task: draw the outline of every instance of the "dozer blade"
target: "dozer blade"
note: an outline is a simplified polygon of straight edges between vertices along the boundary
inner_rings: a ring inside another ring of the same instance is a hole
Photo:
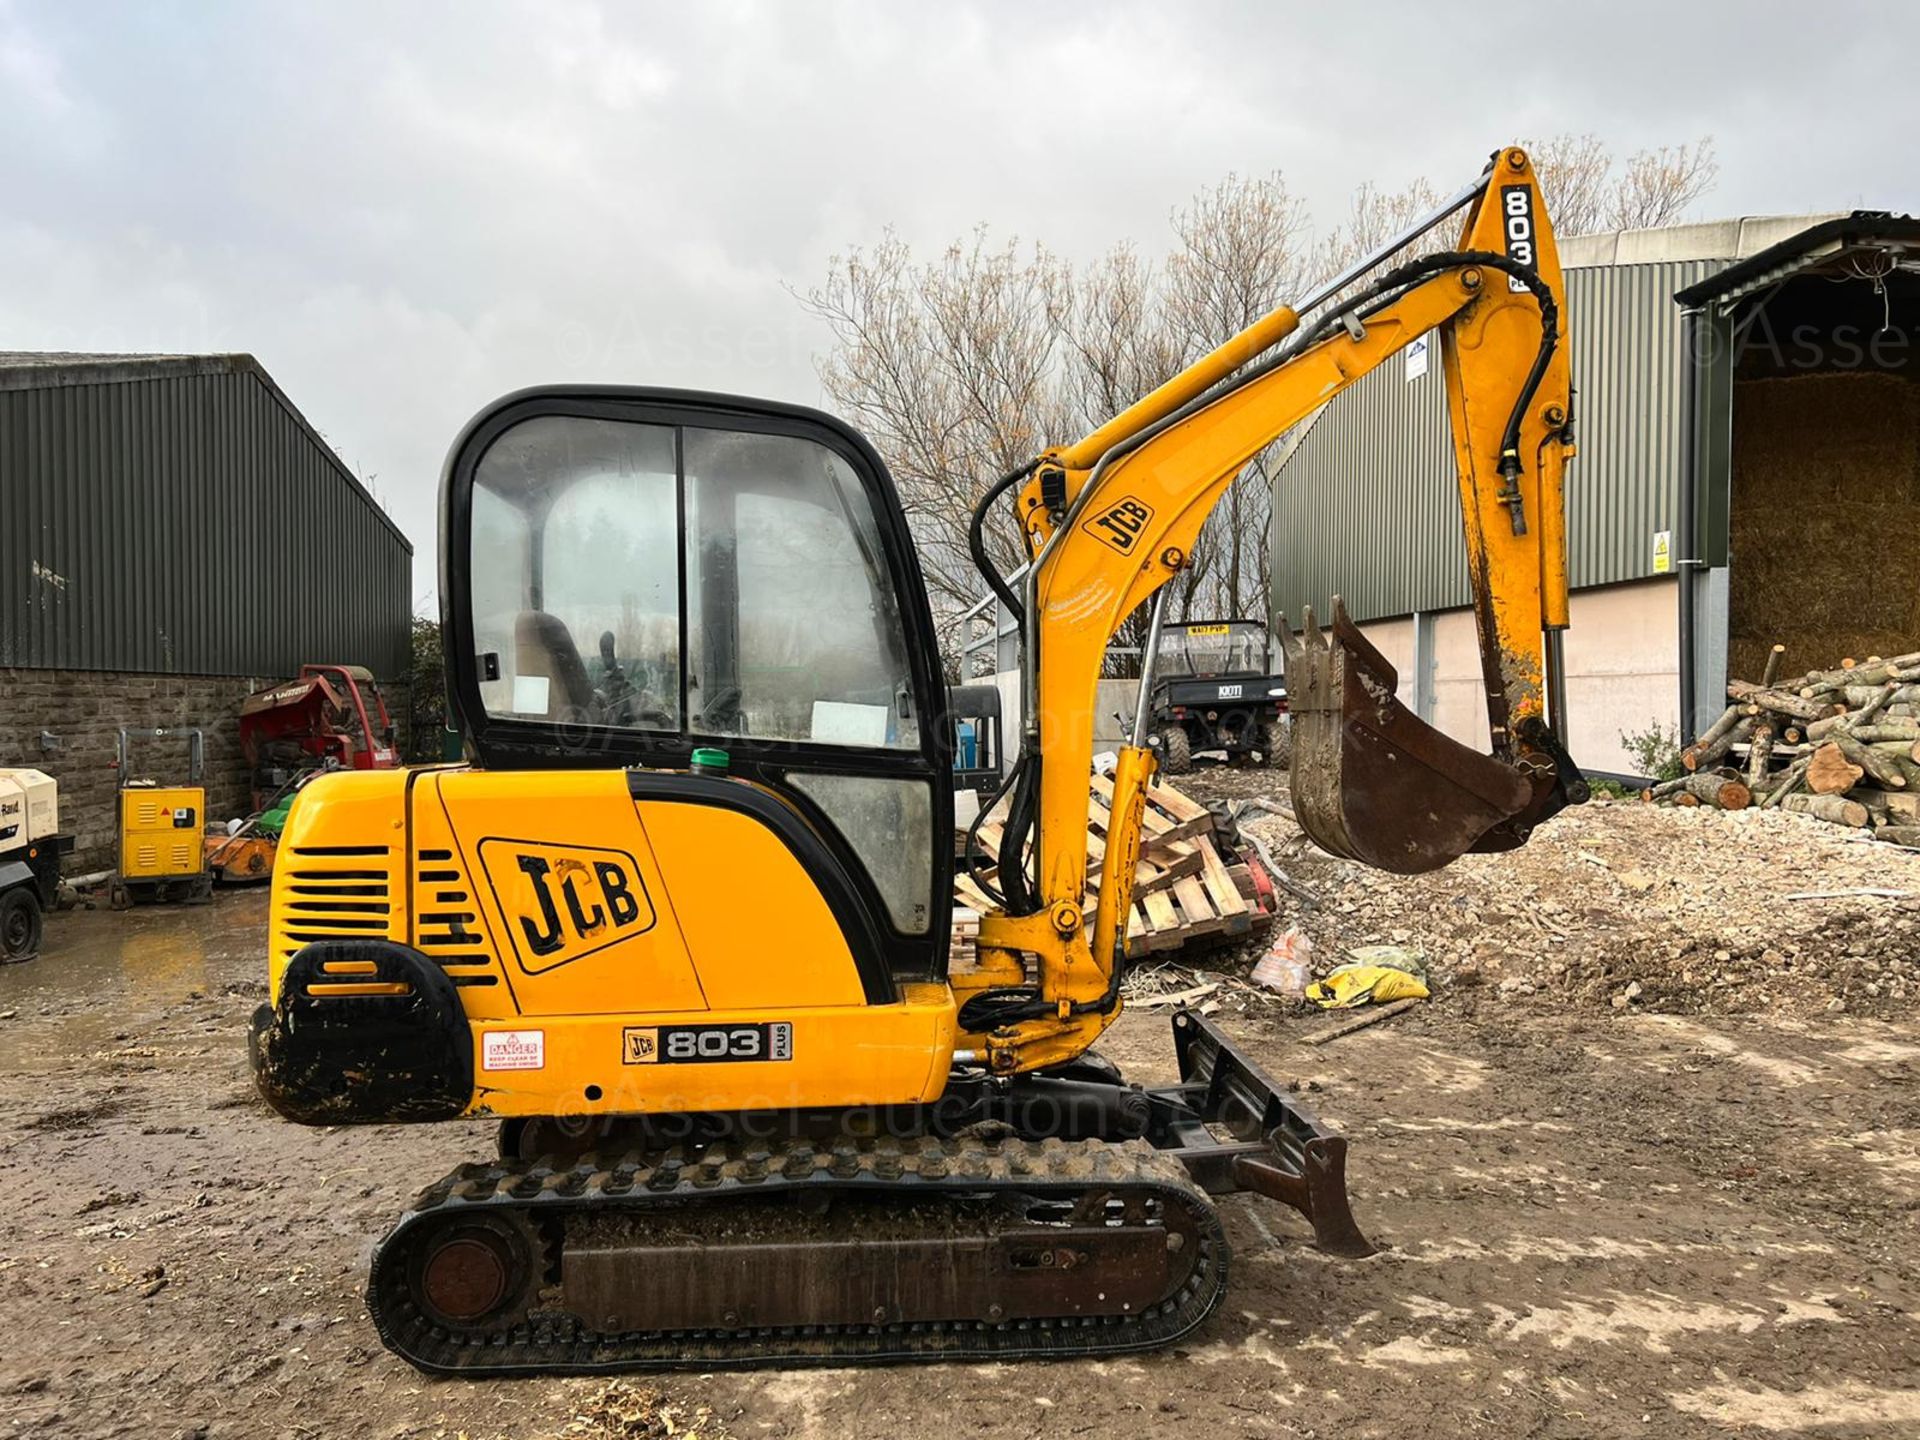
[[[1301,828],[1327,852],[1395,873],[1416,874],[1437,869],[1477,846],[1492,830],[1519,815],[1534,799],[1534,788],[1515,768],[1456,742],[1418,719],[1395,698],[1398,678],[1394,667],[1363,637],[1336,596],[1331,630],[1323,636],[1309,607],[1298,638],[1281,618],[1279,637],[1286,654],[1286,681],[1293,728],[1292,800]]]

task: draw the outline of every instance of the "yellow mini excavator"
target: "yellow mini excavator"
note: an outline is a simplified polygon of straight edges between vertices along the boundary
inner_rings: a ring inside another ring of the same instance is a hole
[[[1401,708],[1394,672],[1334,603],[1330,629],[1285,630],[1300,822],[1330,852],[1405,874],[1513,845],[1586,788],[1560,741],[1559,637],[1567,618],[1562,476],[1573,443],[1559,266],[1534,170],[1521,150],[1503,150],[1450,203],[1305,301],[1276,311],[1077,443],[1050,449],[987,488],[972,521],[974,558],[1024,631],[1025,722],[1010,776],[997,892],[969,964],[949,963],[951,760],[934,626],[901,504],[880,458],[844,423],[788,405],[685,391],[574,386],[519,392],[484,410],[455,441],[442,484],[440,581],[450,692],[469,764],[327,775],[306,788],[286,827],[272,887],[270,992],[249,1037],[258,1086],[283,1116],[316,1125],[498,1118],[499,1151],[430,1185],[375,1250],[367,1302],[383,1342],[422,1370],[471,1374],[1110,1354],[1168,1344],[1204,1321],[1224,1294],[1230,1253],[1213,1197],[1243,1189],[1295,1206],[1326,1250],[1368,1253],[1345,1194],[1345,1146],[1196,1012],[1172,1016],[1179,1084],[1132,1086],[1091,1047],[1120,1013],[1125,918],[1153,756],[1143,715],[1117,763],[1105,876],[1087,923],[1087,789],[1101,652],[1125,616],[1152,600],[1144,706],[1166,593],[1224,488],[1263,447],[1418,337],[1440,335],[1491,725],[1490,755],[1451,742]],[[983,527],[1009,503],[1031,563],[1011,582],[988,559]],[[1464,211],[1457,249],[1391,266],[1398,251]]]

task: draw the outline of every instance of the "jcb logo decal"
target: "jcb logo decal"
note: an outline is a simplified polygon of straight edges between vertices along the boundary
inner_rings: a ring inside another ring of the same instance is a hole
[[[656,917],[633,857],[622,851],[506,839],[488,839],[480,845],[481,860],[494,893],[508,921],[512,942],[523,970],[540,974],[652,929]]]
[[[1153,514],[1152,508],[1135,499],[1127,498],[1107,507],[1100,513],[1082,525],[1082,529],[1124,554],[1130,553]]]

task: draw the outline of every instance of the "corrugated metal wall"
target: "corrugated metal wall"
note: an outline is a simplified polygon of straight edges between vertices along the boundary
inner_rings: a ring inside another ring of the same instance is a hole
[[[307,660],[365,664],[385,678],[407,669],[411,599],[411,547],[257,374],[239,369],[147,379],[0,390],[0,666],[220,675],[281,676]]]
[[[1399,358],[1366,377],[1322,412],[1276,475],[1272,549],[1274,606],[1296,620],[1307,603],[1324,614],[1330,595],[1341,593],[1357,621],[1468,604],[1457,485],[1437,343],[1425,375],[1411,380]],[[1566,280],[1580,454],[1568,471],[1571,582],[1583,588],[1652,575],[1653,534],[1674,525],[1682,449],[1683,332],[1673,292],[1721,268],[1721,262],[1695,261],[1568,270]]]

